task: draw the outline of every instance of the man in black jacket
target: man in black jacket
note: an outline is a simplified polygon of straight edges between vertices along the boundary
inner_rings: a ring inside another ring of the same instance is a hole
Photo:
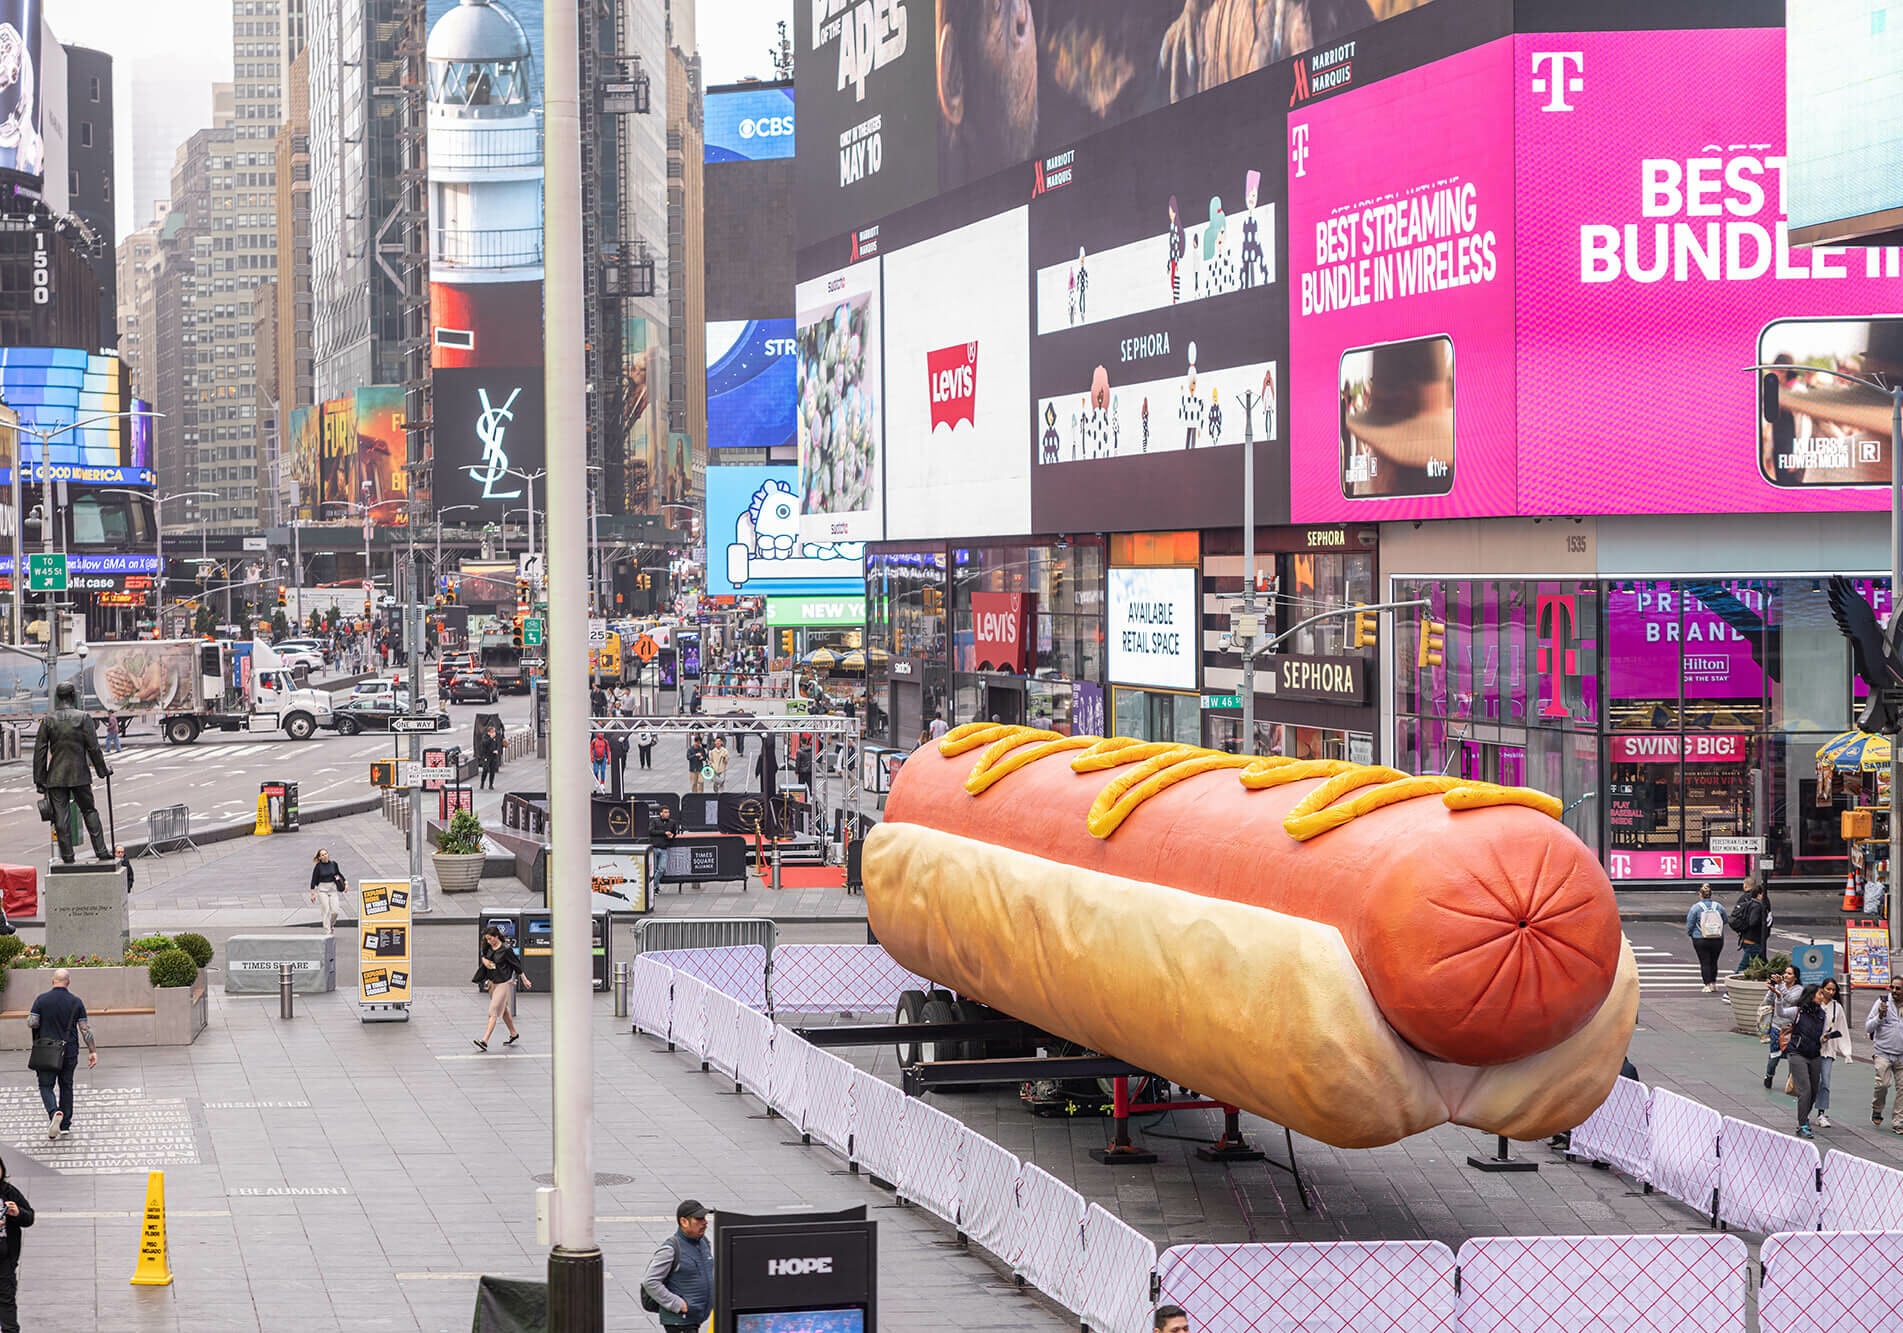
[[[72,682],[60,683],[55,692],[55,710],[40,722],[34,745],[34,785],[49,801],[61,863],[72,864],[75,859],[72,837],[71,810],[77,806],[90,838],[94,855],[101,863],[113,860],[92,796],[91,781],[93,772],[104,778],[109,772],[99,744],[93,719],[79,708],[78,690]]]
[[[1734,908],[1728,923],[1737,935],[1741,950],[1736,969],[1738,973],[1744,972],[1754,958],[1764,958],[1768,932],[1769,914],[1764,901],[1764,891],[1761,886],[1753,885],[1740,898]]]
[[[22,1229],[33,1225],[35,1218],[34,1210],[21,1191],[7,1178],[4,1163],[0,1163],[0,1211],[4,1217],[4,1236],[0,1243],[0,1332],[17,1333],[20,1327],[17,1309],[17,1268],[22,1246]]]

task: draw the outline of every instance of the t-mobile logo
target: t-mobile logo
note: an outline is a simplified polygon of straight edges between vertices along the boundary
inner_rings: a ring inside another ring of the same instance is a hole
[[[1549,51],[1533,53],[1533,75],[1530,87],[1535,94],[1547,94],[1548,100],[1540,109],[1547,112],[1569,112],[1575,109],[1566,99],[1566,94],[1583,92],[1583,51]]]
[[[1310,153],[1309,144],[1309,128],[1305,123],[1291,126],[1291,139],[1290,159],[1297,177],[1305,177],[1305,166]]]

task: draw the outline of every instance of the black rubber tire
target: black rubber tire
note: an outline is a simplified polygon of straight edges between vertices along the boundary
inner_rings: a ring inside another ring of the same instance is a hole
[[[963,1050],[967,1043],[948,1041],[924,1041],[919,1044],[921,1063],[964,1059]],[[957,1019],[953,1004],[946,1000],[928,997],[921,1011],[920,1021],[928,1024],[953,1022]]]
[[[310,739],[316,728],[315,721],[310,715],[300,712],[290,714],[283,727],[292,740],[302,741]]]
[[[186,745],[196,742],[200,729],[195,719],[183,717],[175,717],[166,720],[164,727],[165,737],[168,743],[174,745]]]
[[[894,1020],[895,1024],[914,1024],[920,1022],[926,999],[924,992],[916,989],[909,989],[902,992],[896,1004]],[[902,1068],[919,1063],[921,1056],[919,1043],[900,1042],[896,1047],[897,1057]]]
[[[354,736],[359,734],[362,726],[354,719],[346,718],[338,720],[336,730],[340,736]]]
[[[975,1022],[984,1021],[995,1016],[986,1007],[975,1002],[960,999],[952,1003],[953,1020],[960,1022]],[[990,1053],[988,1049],[989,1043],[982,1039],[972,1039],[946,1044],[957,1052],[952,1058],[963,1060],[975,1060],[987,1058]]]

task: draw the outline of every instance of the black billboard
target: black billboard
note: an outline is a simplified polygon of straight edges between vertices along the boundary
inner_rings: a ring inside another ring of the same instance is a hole
[[[529,485],[523,474],[534,474],[546,466],[544,368],[536,366],[434,370],[433,377],[434,462],[432,471],[434,504],[439,510],[455,504],[475,505],[478,512],[467,520],[475,524],[500,523],[508,510],[529,507]],[[536,503],[546,508],[546,489]]]
[[[20,184],[36,192],[41,186],[45,170],[46,146],[42,131],[46,92],[42,62],[41,0],[0,0],[0,181]]]

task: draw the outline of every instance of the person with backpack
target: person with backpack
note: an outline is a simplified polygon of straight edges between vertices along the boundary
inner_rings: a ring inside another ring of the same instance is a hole
[[[1699,897],[1688,912],[1686,928],[1699,961],[1703,993],[1711,994],[1717,991],[1717,972],[1726,926],[1724,910],[1713,900],[1711,884],[1700,884]]]
[[[1810,1124],[1812,1111],[1821,1086],[1824,1045],[1842,1036],[1841,1030],[1829,1027],[1825,1010],[1818,1000],[1819,986],[1809,985],[1802,988],[1795,1003],[1781,1006],[1778,1011],[1779,1018],[1791,1025],[1788,1054],[1798,1101],[1796,1134],[1805,1139],[1815,1138]]]
[[[662,1327],[699,1329],[712,1315],[714,1291],[714,1256],[706,1238],[708,1210],[698,1200],[685,1199],[677,1206],[677,1231],[666,1238],[654,1251],[639,1288],[642,1308],[659,1315]]]
[[[607,787],[607,770],[610,753],[609,743],[604,733],[597,731],[593,734],[590,744],[591,764],[595,783],[598,789]]]
[[[1768,935],[1769,917],[1761,886],[1751,885],[1740,897],[1734,906],[1727,923],[1737,938],[1741,951],[1736,967],[1736,973],[1743,973],[1754,959],[1763,959]]]

